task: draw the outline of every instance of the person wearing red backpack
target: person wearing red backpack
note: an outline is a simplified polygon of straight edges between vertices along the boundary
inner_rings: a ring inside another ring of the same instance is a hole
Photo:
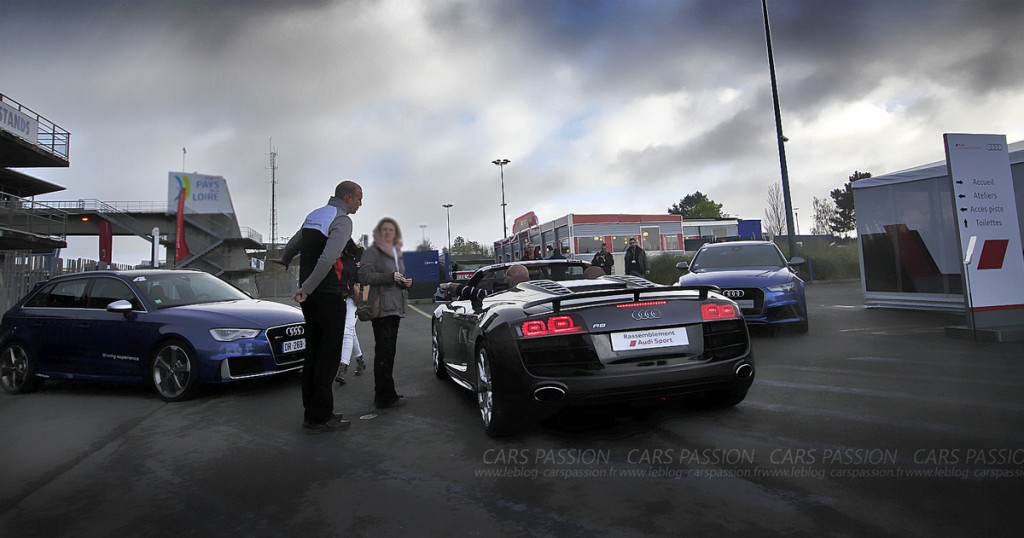
[[[339,384],[345,384],[345,377],[352,358],[356,359],[355,375],[360,376],[365,370],[365,364],[360,344],[356,330],[356,305],[354,299],[355,295],[358,291],[358,268],[364,249],[351,240],[343,251],[339,262],[341,266],[340,276],[347,289],[346,304],[346,314],[340,366],[334,380]]]

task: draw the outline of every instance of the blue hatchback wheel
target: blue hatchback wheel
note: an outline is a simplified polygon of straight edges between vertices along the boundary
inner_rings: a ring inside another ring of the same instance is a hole
[[[0,355],[0,383],[7,392],[17,394],[31,392],[38,388],[40,380],[35,375],[35,365],[28,353],[22,346],[16,343],[11,343],[4,347]]]
[[[192,398],[195,394],[198,383],[198,373],[194,355],[186,343],[179,341],[170,341],[161,345],[154,356],[150,370],[152,384],[161,398],[170,402],[186,400]]]

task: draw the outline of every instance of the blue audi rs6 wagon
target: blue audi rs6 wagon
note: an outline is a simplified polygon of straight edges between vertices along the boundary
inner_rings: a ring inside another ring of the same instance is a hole
[[[773,241],[737,241],[702,245],[689,264],[680,261],[676,268],[686,272],[678,280],[679,286],[712,285],[721,287],[721,293],[734,301],[740,306],[746,323],[752,326],[787,327],[806,334],[809,328],[804,282],[797,274],[795,267],[806,262],[803,258],[797,256],[788,261]]]
[[[254,298],[213,275],[195,270],[137,270],[129,271],[99,271],[61,275],[39,285],[4,314],[0,326],[0,385],[8,392],[17,394],[35,391],[47,379],[149,384],[165,401],[181,401],[195,396],[200,384],[228,382],[302,369],[305,356],[305,325],[299,308]]]

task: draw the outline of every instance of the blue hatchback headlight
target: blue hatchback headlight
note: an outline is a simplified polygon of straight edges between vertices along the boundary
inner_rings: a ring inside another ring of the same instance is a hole
[[[766,289],[769,291],[778,293],[783,292],[790,292],[794,290],[796,286],[795,282],[790,281],[786,283],[772,286],[768,286]]]
[[[256,329],[221,328],[216,328],[209,331],[211,335],[215,340],[223,342],[230,342],[242,339],[253,338],[260,334],[260,330]]]

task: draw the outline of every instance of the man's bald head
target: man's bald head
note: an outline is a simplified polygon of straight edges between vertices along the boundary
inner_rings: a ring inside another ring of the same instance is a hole
[[[529,272],[525,266],[518,264],[514,264],[506,269],[506,279],[510,288],[514,287],[519,283],[527,281],[530,279]]]
[[[524,266],[519,264],[515,264],[508,267],[506,271],[506,278],[518,277],[522,277],[529,278],[529,273],[528,269]]]

